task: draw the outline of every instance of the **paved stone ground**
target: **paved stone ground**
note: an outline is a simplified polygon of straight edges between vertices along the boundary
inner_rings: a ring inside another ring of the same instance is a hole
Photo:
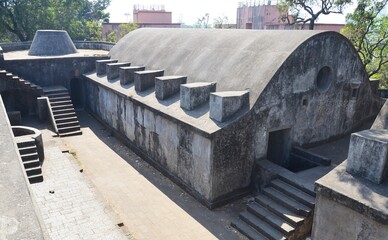
[[[111,209],[102,201],[95,189],[79,170],[76,160],[68,153],[62,153],[61,140],[51,138],[51,132],[42,129],[43,133],[45,152],[45,159],[42,167],[44,178],[43,183],[32,184],[31,188],[40,210],[47,232],[51,239],[109,239],[113,240],[120,239],[127,239],[131,237],[127,235],[117,225],[118,221],[115,217]]]
[[[231,220],[238,216],[239,211],[245,210],[247,198],[235,202],[224,207],[213,210],[209,210],[160,173],[112,136],[110,132],[85,112],[77,112],[84,135],[62,138],[62,140],[71,150],[76,152],[78,158],[82,165],[85,174],[94,184],[127,227],[135,239],[189,239],[246,239],[230,227]]]

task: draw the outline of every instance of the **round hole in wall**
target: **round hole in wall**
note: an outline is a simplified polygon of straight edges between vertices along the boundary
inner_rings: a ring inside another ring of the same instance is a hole
[[[331,70],[328,66],[324,66],[326,67],[321,68],[317,75],[316,82],[317,87],[320,92],[324,92],[328,90],[330,87],[332,81],[331,76]]]

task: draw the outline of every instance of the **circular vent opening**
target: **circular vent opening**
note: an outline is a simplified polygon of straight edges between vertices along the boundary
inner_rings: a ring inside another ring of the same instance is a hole
[[[331,76],[331,70],[328,66],[324,66],[326,67],[321,68],[317,75],[316,82],[317,87],[320,92],[324,92],[328,90],[330,87],[332,81]]]

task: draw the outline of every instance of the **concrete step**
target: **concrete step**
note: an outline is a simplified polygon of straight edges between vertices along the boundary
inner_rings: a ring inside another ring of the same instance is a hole
[[[59,105],[51,106],[52,110],[54,111],[66,109],[74,109],[73,104],[62,104],[64,105]]]
[[[39,159],[34,159],[36,160],[23,161],[24,168],[27,169],[38,167],[41,167]]]
[[[252,203],[248,205],[247,210],[249,212],[267,223],[280,232],[286,236],[290,236],[295,230],[296,229],[283,219],[266,209],[262,206],[256,203]]]
[[[265,236],[255,230],[246,223],[239,219],[237,219],[231,223],[231,226],[238,230],[241,233],[251,240],[269,240]]]
[[[62,92],[58,93],[54,93],[46,94],[45,92],[45,94],[51,101],[51,98],[55,98],[69,96],[68,92]]]
[[[80,129],[80,126],[79,125],[77,126],[66,127],[58,128],[58,133],[61,134],[72,132],[81,130]]]
[[[79,121],[77,120],[73,121],[65,121],[58,123],[57,121],[57,126],[58,130],[60,128],[69,127],[73,127],[77,126],[80,127]]]
[[[67,108],[65,109],[59,109],[55,110],[57,109],[52,109],[52,113],[53,111],[54,116],[58,114],[70,113],[75,112],[75,109],[73,108]]]
[[[316,194],[313,189],[309,189],[305,187],[299,185],[293,181],[287,178],[280,175],[279,174],[279,179],[296,188],[314,197],[316,197]]]
[[[44,178],[43,180],[43,175],[41,174],[38,174],[29,176],[28,177],[30,184],[39,183],[39,182],[43,182]]]
[[[62,137],[73,136],[78,135],[82,135],[82,131],[80,130],[78,131],[71,132],[65,133],[60,133],[59,136]]]
[[[35,153],[30,153],[21,155],[22,160],[23,162],[26,161],[38,159],[38,154],[37,152]]]
[[[32,146],[22,147],[21,149],[19,146],[19,152],[21,155],[30,153],[34,153],[38,151],[37,150],[35,144]]]
[[[72,100],[71,102],[70,98],[67,100],[56,101],[52,102],[50,100],[50,104],[52,107],[60,105],[69,105],[71,104],[72,106]]]
[[[74,110],[73,112],[69,113],[54,114],[54,118],[56,122],[59,120],[61,120],[69,118],[73,118],[75,117],[76,119],[76,114]]]
[[[310,208],[300,203],[286,195],[282,193],[271,187],[268,187],[263,190],[264,195],[275,201],[280,204],[297,214],[306,217],[311,212]]]
[[[300,226],[303,222],[305,218],[291,211],[287,208],[281,205],[262,194],[261,194],[255,197],[255,201],[269,210],[273,213],[285,220],[289,223],[294,227]]]
[[[35,167],[26,169],[26,172],[27,176],[37,175],[42,173],[41,167],[39,166],[40,167]]]
[[[55,120],[57,125],[60,124],[70,122],[74,122],[74,121],[78,122],[78,120],[74,113],[73,115],[75,116],[60,118],[56,118],[56,120]]]
[[[54,103],[58,102],[71,100],[70,96],[66,95],[67,96],[57,97],[50,97],[49,99],[51,104]]]
[[[301,203],[313,209],[315,205],[315,197],[312,196],[288,184],[279,179],[278,179],[271,181],[270,186],[271,186],[280,192],[281,192],[286,195],[287,195]]]
[[[20,142],[17,143],[18,148],[22,148],[32,146],[36,146],[35,140],[34,139],[31,139],[27,140]]]
[[[258,218],[254,215],[253,214],[248,212],[249,211],[245,211],[240,214],[240,219],[246,223],[260,233],[266,237],[271,240],[275,240],[286,239],[283,235],[283,234],[278,231],[272,227],[272,226]]]

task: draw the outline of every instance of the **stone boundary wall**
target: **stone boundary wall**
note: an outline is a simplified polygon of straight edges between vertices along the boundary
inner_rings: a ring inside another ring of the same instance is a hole
[[[0,239],[45,239],[45,232],[44,227],[40,223],[38,214],[39,210],[34,205],[34,199],[30,196],[32,195],[29,188],[29,184],[22,165],[20,156],[16,146],[8,118],[7,117],[5,108],[1,96],[0,99],[0,153],[0,164],[1,162],[0,174]],[[1,230],[1,226],[10,226],[7,228]]]
[[[110,49],[116,44],[114,43],[108,42],[104,42],[84,41],[73,41],[77,49],[84,49],[103,50],[110,51]],[[32,41],[27,41],[29,42],[20,42],[4,43],[0,43],[0,45],[4,53],[8,52],[28,50],[30,48]]]

